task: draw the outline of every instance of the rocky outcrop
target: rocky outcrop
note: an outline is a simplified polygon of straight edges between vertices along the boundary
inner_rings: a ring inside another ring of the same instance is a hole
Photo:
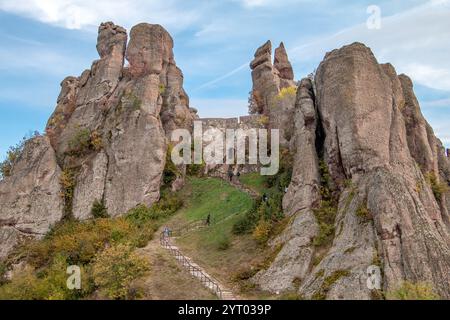
[[[280,237],[274,240],[271,245],[275,246],[282,243],[283,247],[272,264],[268,269],[258,273],[255,279],[260,285],[262,289],[274,292],[295,289],[295,279],[303,279],[310,273],[310,266],[314,257],[314,249],[310,242],[318,233],[318,223],[314,215],[313,210],[319,200],[320,177],[319,172],[319,158],[316,151],[317,127],[320,123],[314,105],[314,95],[312,89],[312,82],[308,79],[303,79],[300,84],[297,94],[295,110],[295,135],[291,142],[294,156],[294,165],[291,183],[283,201],[283,206],[285,214],[292,217],[291,222]]]
[[[290,63],[283,42],[275,51],[275,55],[274,64],[272,64],[272,46],[270,40],[256,50],[254,58],[250,65],[252,73],[253,88],[251,94],[251,113],[261,114],[267,116],[267,128],[280,129],[280,141],[282,146],[287,146],[292,136],[295,99],[296,95],[296,84],[293,80],[294,76],[292,67]]]
[[[47,233],[50,227],[62,218],[63,210],[63,201],[61,197],[59,180],[61,171],[56,161],[55,154],[47,137],[39,136],[27,142],[18,159],[16,160],[10,176],[0,180],[0,259],[5,257],[14,246],[25,238],[40,237]]]
[[[56,108],[49,120],[46,129],[46,136],[34,139],[26,145],[22,158],[15,165],[11,176],[1,182],[0,203],[1,253],[3,257],[24,236],[37,236],[45,234],[52,224],[62,219],[63,215],[69,214],[78,219],[91,219],[91,209],[95,200],[102,201],[108,209],[110,216],[120,215],[139,204],[151,205],[159,199],[162,176],[166,161],[167,139],[174,128],[191,128],[193,120],[197,118],[196,110],[189,108],[189,99],[183,88],[183,74],[176,65],[173,54],[173,39],[162,26],[143,23],[132,28],[128,45],[126,30],[110,22],[99,25],[97,47],[100,58],[93,62],[91,69],[84,71],[80,77],[68,77],[62,82]],[[61,178],[74,191],[65,192],[58,183]],[[125,57],[129,62],[129,67],[124,67]],[[176,180],[178,185],[183,183],[182,178]]]
[[[77,79],[72,78],[64,82],[57,108],[47,127],[47,131],[51,136],[61,167],[76,172],[76,184],[73,200],[73,215],[77,218],[89,218],[93,201],[98,200],[104,202],[110,214],[114,216],[122,214],[131,208],[141,203],[150,205],[159,199],[159,192],[167,145],[166,137],[175,128],[190,128],[193,120],[196,116],[189,107],[189,100],[183,88],[183,74],[176,65],[173,54],[173,40],[166,30],[160,26],[143,23],[132,28],[128,48],[126,30],[109,22],[100,25],[97,48],[100,58],[93,63],[91,70],[86,71]],[[130,66],[124,69],[125,56]]]
[[[274,67],[277,71],[278,69],[280,79],[284,80],[288,80],[286,82],[289,86],[289,81],[295,80],[294,79],[294,74],[292,66],[288,58],[288,56],[283,42],[281,42],[279,47],[275,49],[274,62]],[[281,83],[282,88],[283,87],[283,83]]]
[[[366,285],[368,266],[379,265],[383,272],[383,291],[389,292],[405,281],[430,283],[442,298],[450,298],[450,240],[447,208],[444,200],[447,196],[434,193],[426,174],[435,173],[439,182],[447,178],[448,163],[442,146],[423,117],[412,90],[412,84],[406,76],[397,76],[392,65],[379,65],[370,50],[362,44],[356,43],[327,54],[318,69],[315,79],[317,94],[314,108],[311,102],[313,93],[304,79],[297,95],[295,137],[293,150],[297,150],[292,181],[284,200],[285,213],[294,215],[293,222],[276,241],[284,243],[284,247],[270,268],[254,279],[263,287],[272,291],[292,290],[294,281],[302,280],[297,292],[306,298],[347,299],[371,299],[374,293]],[[320,211],[324,203],[315,201],[318,197],[317,159],[329,170],[331,191],[335,200],[336,216],[332,225],[335,237],[328,245],[316,246],[314,241],[318,220],[310,213]],[[293,230],[303,230],[296,234]]]

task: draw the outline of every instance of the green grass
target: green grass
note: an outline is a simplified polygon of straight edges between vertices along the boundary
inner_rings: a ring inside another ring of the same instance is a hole
[[[263,176],[257,172],[253,173],[249,173],[241,175],[240,179],[239,179],[241,183],[261,195],[266,192],[267,192],[266,176]]]
[[[207,272],[231,288],[240,286],[234,279],[235,275],[245,270],[249,270],[262,264],[269,253],[267,249],[263,248],[252,238],[251,234],[237,235],[232,233],[233,226],[238,220],[245,216],[246,212],[251,209],[254,200],[249,195],[226,182],[215,178],[191,178],[184,190],[184,199],[185,207],[179,211],[172,221],[181,224],[191,221],[205,218],[210,211],[214,220],[214,212],[219,219],[210,226],[185,235],[180,238],[176,239],[176,243],[183,252],[201,266],[205,268]],[[265,297],[264,293],[252,289],[251,293],[246,292],[245,296],[249,298],[258,298]]]
[[[205,219],[210,213],[212,223],[216,223],[230,216],[248,211],[252,206],[252,198],[247,194],[239,190],[222,180],[214,178],[197,178],[193,177],[189,179],[189,187],[192,189],[186,201],[187,205],[181,210],[181,214],[189,221]]]

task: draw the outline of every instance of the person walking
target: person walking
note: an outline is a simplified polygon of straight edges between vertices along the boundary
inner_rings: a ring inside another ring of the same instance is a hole
[[[209,226],[211,222],[211,214],[208,214],[207,218],[206,219],[206,225]]]
[[[229,182],[232,182],[233,174],[233,170],[232,172],[231,167],[228,171],[228,174]]]

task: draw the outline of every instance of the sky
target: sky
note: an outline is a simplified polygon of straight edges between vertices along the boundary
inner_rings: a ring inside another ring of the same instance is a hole
[[[315,70],[327,52],[356,41],[363,42],[371,48],[380,63],[391,62],[399,73],[405,73],[411,77],[425,116],[446,146],[450,148],[450,0],[255,0],[119,0],[0,0],[0,159],[4,157],[9,146],[15,144],[27,133],[37,130],[42,132],[49,117],[55,108],[61,81],[67,76],[78,76],[98,58],[96,47],[97,29],[100,22],[111,21],[130,30],[133,25],[141,22],[158,23],[164,26],[174,38],[176,64],[183,70],[186,90],[191,100],[191,106],[197,108],[201,117],[231,117],[247,114],[248,94],[252,85],[249,64],[256,49],[270,38],[275,47],[283,40],[293,65],[296,79],[300,79]],[[379,15],[379,28],[369,28],[368,23]]]

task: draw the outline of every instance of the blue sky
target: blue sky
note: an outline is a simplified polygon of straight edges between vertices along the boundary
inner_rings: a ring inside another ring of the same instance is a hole
[[[69,75],[79,76],[98,56],[95,48],[98,23],[112,21],[129,29],[138,22],[160,23],[172,34],[175,42],[175,58],[185,77],[185,87],[191,99],[191,106],[196,107],[202,117],[243,115],[247,110],[247,99],[251,86],[251,77],[248,65],[256,48],[270,38],[275,45],[284,40],[295,70],[296,80],[315,70],[327,51],[355,41],[363,42],[372,48],[380,62],[391,62],[399,73],[405,73],[412,77],[424,114],[445,144],[450,148],[450,58],[450,0],[350,0],[345,1],[317,0],[163,0],[123,0],[119,1],[99,0],[0,0],[0,127],[0,159],[9,147],[27,133],[36,130],[42,131],[48,118],[54,109],[62,80]],[[381,11],[381,29],[369,30],[365,23],[370,16],[366,9],[371,5],[377,5]]]

